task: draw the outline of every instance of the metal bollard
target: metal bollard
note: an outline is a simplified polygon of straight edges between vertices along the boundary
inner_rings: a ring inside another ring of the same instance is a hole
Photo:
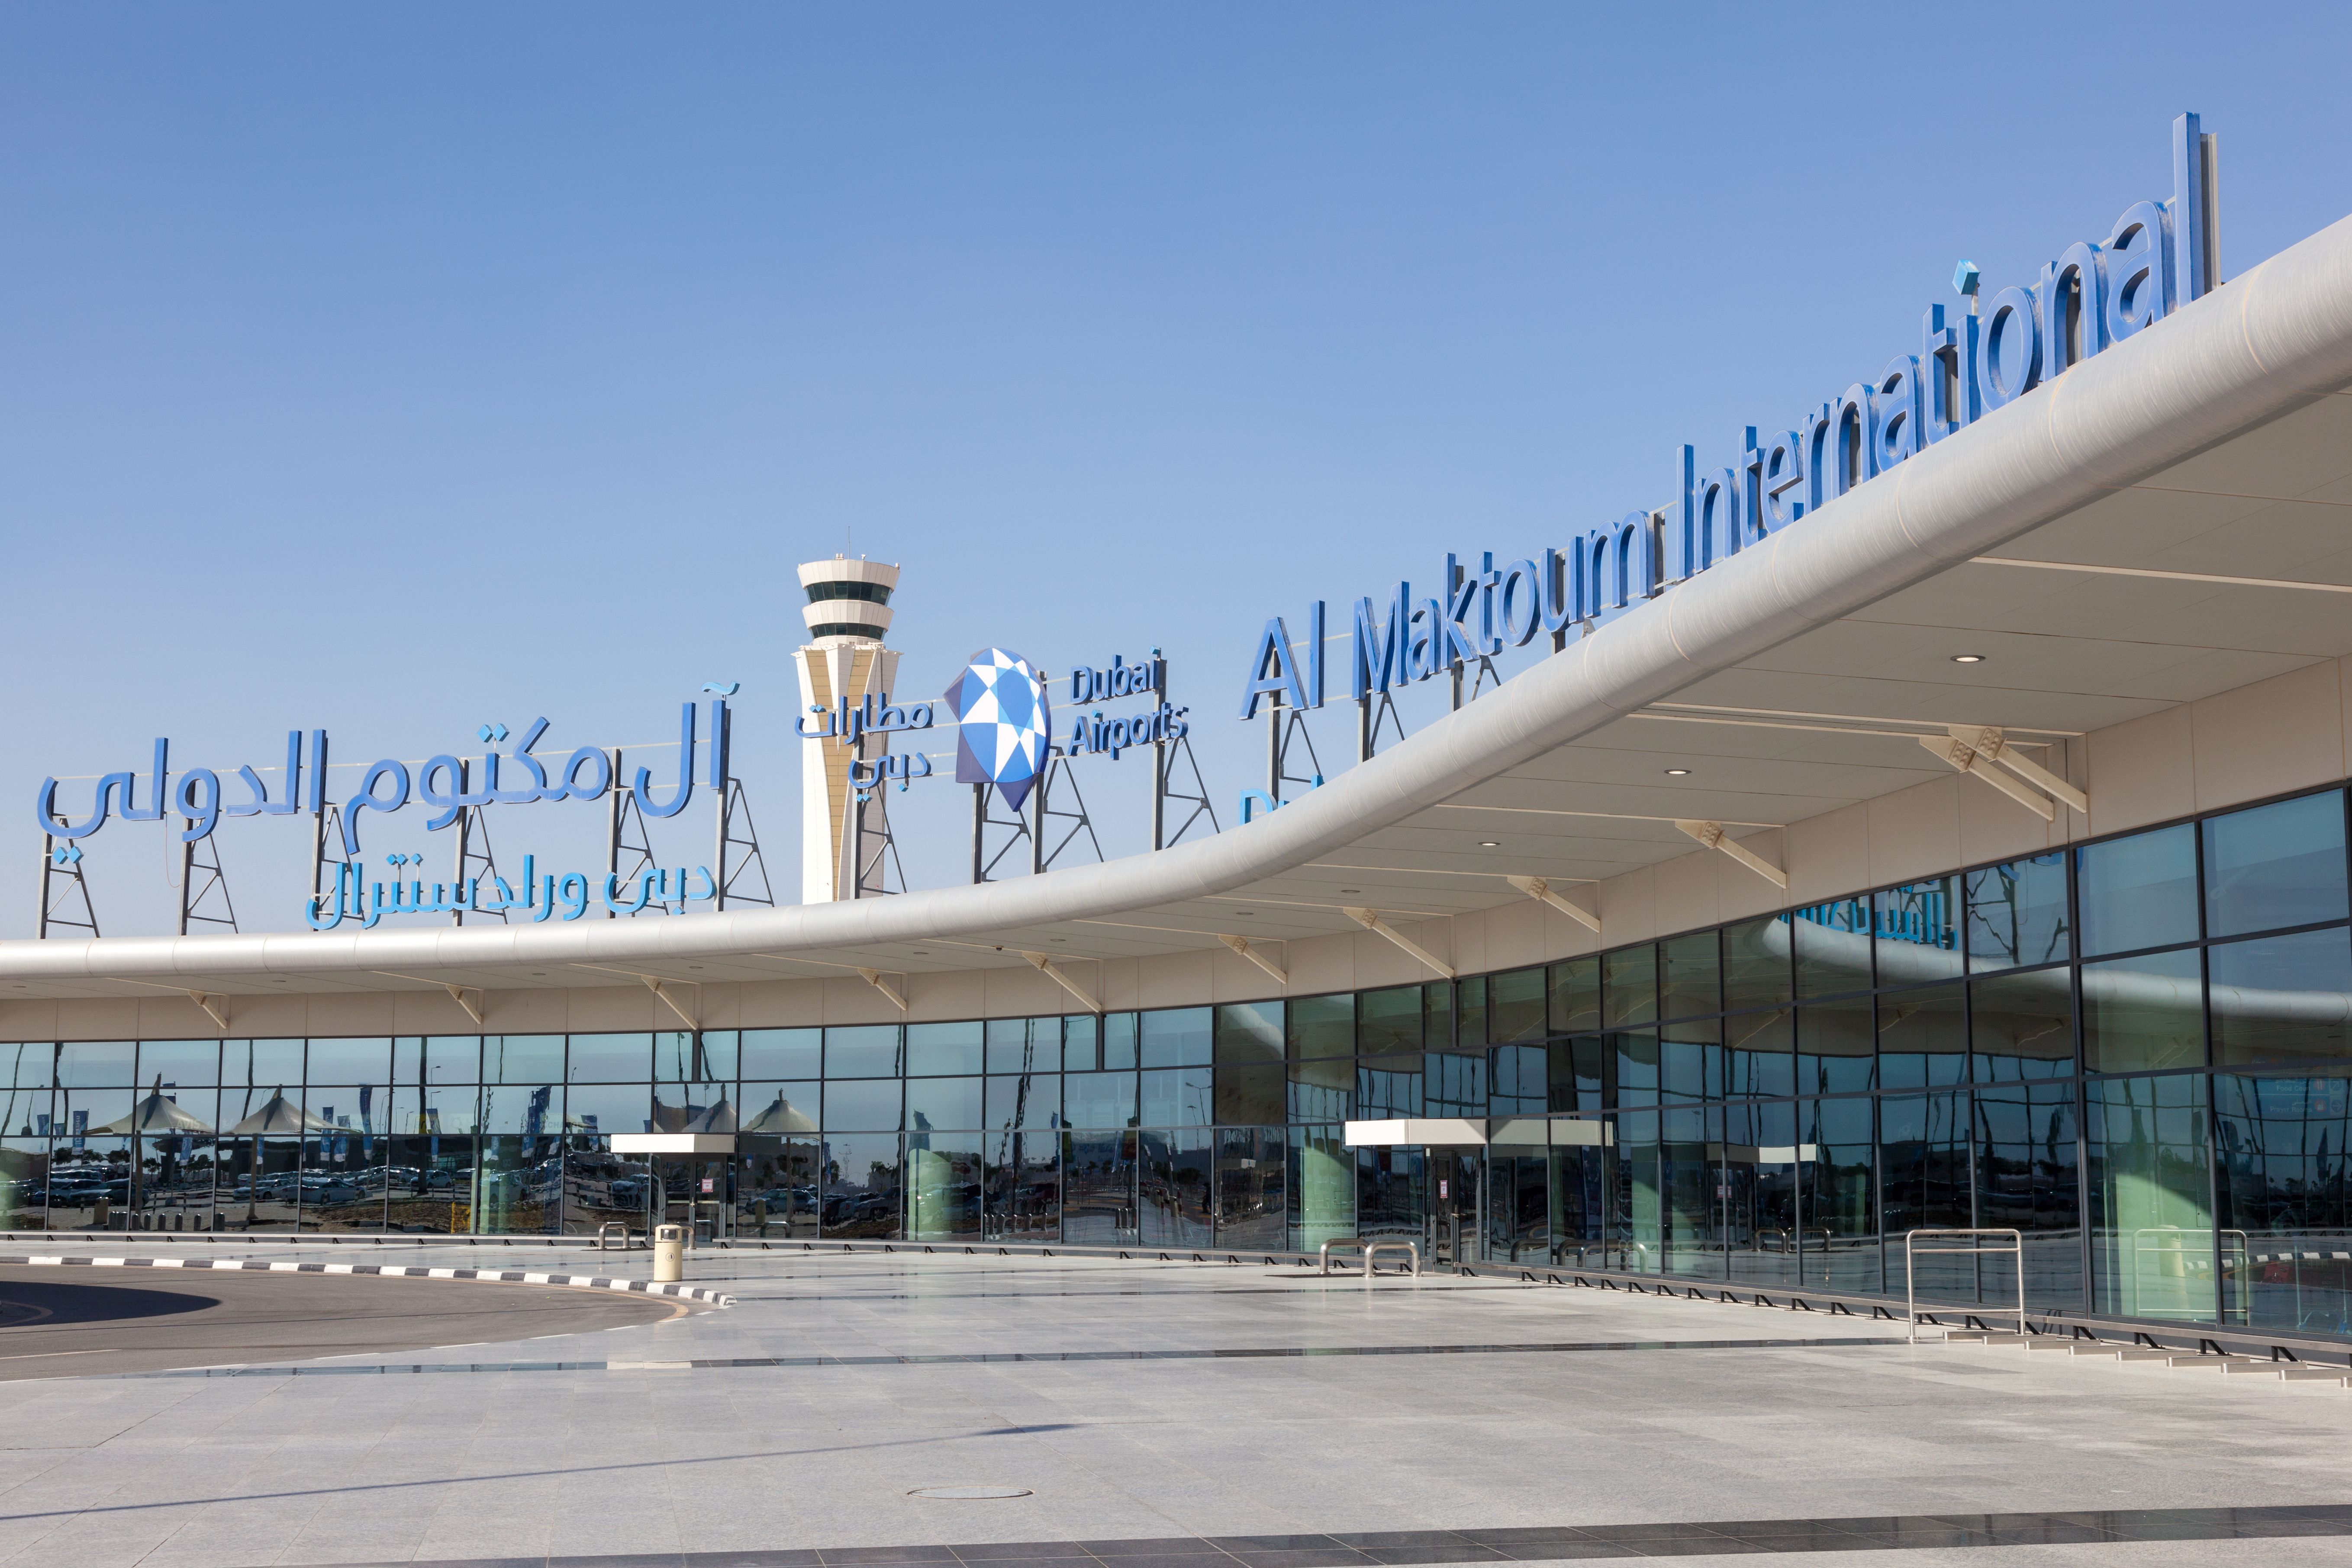
[[[652,1245],[654,1281],[663,1283],[681,1281],[686,1229],[679,1225],[665,1224],[656,1227]]]

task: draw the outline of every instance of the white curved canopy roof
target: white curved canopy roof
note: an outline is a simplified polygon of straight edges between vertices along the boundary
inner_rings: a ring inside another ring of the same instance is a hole
[[[12,997],[119,995],[160,984],[218,993],[451,984],[488,988],[572,985],[632,974],[715,981],[837,974],[855,964],[908,973],[1021,963],[1020,949],[1108,959],[1215,947],[1218,931],[1277,940],[1353,930],[1345,906],[1374,906],[1408,921],[1518,900],[1507,873],[1588,881],[1692,851],[1675,818],[1716,819],[1738,832],[1796,821],[1945,773],[1915,740],[1955,723],[1998,725],[2021,740],[2058,740],[2352,652],[2352,599],[2290,585],[2352,581],[2352,219],[2305,241],[1656,600],[1624,613],[1480,699],[1255,824],[1162,852],[1010,881],[856,901],[646,920],[507,927],[0,942],[0,977]],[[1689,781],[1662,779],[1665,765],[1704,757]],[[1980,667],[1953,665],[1958,647],[1990,656]]]

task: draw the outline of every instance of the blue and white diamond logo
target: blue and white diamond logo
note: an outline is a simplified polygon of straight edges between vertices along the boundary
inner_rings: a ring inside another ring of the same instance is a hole
[[[1026,660],[1002,648],[991,647],[977,651],[943,696],[959,719],[956,778],[961,783],[994,784],[1011,808],[1017,811],[1045,768],[1051,742],[1050,707],[1042,679]]]

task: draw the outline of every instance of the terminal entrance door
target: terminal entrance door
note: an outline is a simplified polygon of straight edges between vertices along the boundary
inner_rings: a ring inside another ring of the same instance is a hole
[[[729,1238],[732,1230],[731,1181],[733,1159],[726,1155],[662,1157],[656,1161],[653,1222],[682,1225],[697,1244]]]
[[[1427,1154],[1429,1217],[1423,1250],[1426,1262],[1449,1265],[1474,1261],[1480,1230],[1480,1157],[1475,1151],[1433,1148]]]

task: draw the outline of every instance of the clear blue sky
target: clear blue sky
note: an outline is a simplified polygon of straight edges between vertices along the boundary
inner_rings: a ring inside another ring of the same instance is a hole
[[[657,740],[705,679],[740,679],[739,746],[781,885],[796,889],[790,650],[801,638],[794,562],[843,548],[901,562],[902,688],[936,690],[971,647],[1000,642],[1056,668],[1162,645],[1196,717],[1223,811],[1260,764],[1262,741],[1230,716],[1258,625],[1433,573],[1444,550],[1523,552],[1666,495],[1679,443],[1728,454],[1742,424],[1780,425],[1907,347],[1963,255],[1998,289],[2168,186],[2168,122],[2191,108],[2222,138],[2223,267],[2236,271],[2352,210],[2342,6],[1783,7],[517,5],[8,6],[0,18],[0,511],[11,591],[0,698],[0,935],[31,933],[37,781],[139,765],[160,732],[187,765],[274,762],[289,726],[326,726],[345,763],[469,745],[477,724],[550,714],[561,743]],[[169,910],[161,831],[118,822],[89,843],[109,934],[163,929]],[[247,930],[293,924],[308,836],[268,818],[222,830]],[[915,881],[959,879],[962,796],[940,783],[905,821]],[[587,807],[536,805],[499,825],[499,849],[589,862]],[[1139,847],[1140,763],[1090,773],[1118,854]],[[413,813],[368,846],[447,854]],[[707,859],[701,811],[667,858]],[[1346,707],[1324,720],[1327,756],[1349,749]]]

